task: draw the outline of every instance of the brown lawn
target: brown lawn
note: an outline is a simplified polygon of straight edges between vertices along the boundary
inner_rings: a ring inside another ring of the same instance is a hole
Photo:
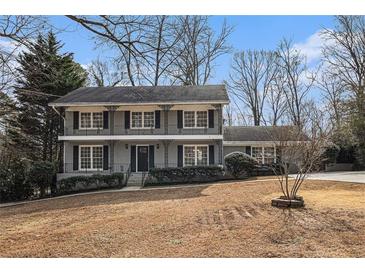
[[[284,210],[270,207],[270,199],[278,194],[278,186],[276,181],[258,181],[215,184],[176,189],[150,190],[135,192],[103,193],[57,199],[0,209],[0,257],[7,257],[365,257],[365,185],[324,181],[307,181],[300,193],[305,198],[306,209]]]

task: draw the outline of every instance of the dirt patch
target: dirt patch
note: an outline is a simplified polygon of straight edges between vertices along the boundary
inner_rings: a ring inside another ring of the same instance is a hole
[[[365,185],[324,181],[307,181],[299,194],[304,196],[306,209],[278,209],[270,206],[270,200],[278,194],[278,186],[276,181],[243,182],[209,185],[177,189],[153,190],[136,192],[104,193],[37,202],[32,204],[0,209],[0,257],[7,257],[365,257],[365,214],[364,207]]]

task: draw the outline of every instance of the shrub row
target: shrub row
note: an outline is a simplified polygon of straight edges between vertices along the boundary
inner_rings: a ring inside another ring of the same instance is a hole
[[[117,186],[125,186],[125,178],[124,173],[115,173],[111,174],[104,175],[100,174],[96,174],[89,176],[75,176],[62,179],[57,182],[57,194],[63,194],[73,192],[80,190],[95,190],[109,188]]]
[[[224,168],[221,166],[192,166],[188,167],[166,168],[156,168],[150,169],[149,176],[146,180],[145,185],[151,185],[172,184],[183,183],[206,182],[210,182],[220,180],[224,177]]]

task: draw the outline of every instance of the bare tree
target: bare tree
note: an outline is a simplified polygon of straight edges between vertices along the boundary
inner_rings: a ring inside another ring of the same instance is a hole
[[[273,82],[268,90],[267,94],[266,107],[267,111],[265,115],[263,115],[265,124],[274,125],[272,126],[277,126],[282,119],[283,115],[284,115],[287,108],[286,107],[287,102],[285,97],[283,88],[282,86],[284,82],[283,80],[283,76],[280,72],[280,70],[277,70]]]
[[[265,100],[268,93],[272,86],[276,73],[275,55],[273,52],[261,51],[249,51],[237,53],[235,54],[233,59],[232,70],[230,74],[230,90],[235,98],[241,101],[245,107],[248,107],[252,115],[254,125],[258,126],[262,122]]]
[[[88,66],[89,84],[92,86],[96,86],[100,87],[109,86],[113,87],[116,86],[123,85],[124,77],[124,70],[117,65],[112,62],[103,61],[99,58],[91,62],[91,64]]]
[[[346,92],[341,80],[330,72],[328,71],[322,73],[318,80],[316,82],[318,86],[322,92],[323,98],[327,109],[330,116],[330,121],[334,129],[341,127],[342,121],[345,115],[345,110],[346,108],[344,102],[346,96]]]
[[[323,48],[324,61],[333,77],[339,79],[343,87],[348,93],[347,103],[350,105],[350,122],[351,134],[354,138],[356,146],[356,159],[359,166],[365,167],[365,57],[365,16],[336,16],[336,25],[334,29],[324,29],[322,36],[329,41]]]
[[[181,38],[175,48],[174,46],[174,55],[176,58],[173,63],[173,65],[169,70],[173,83],[176,82],[185,85],[205,85],[212,75],[215,63],[214,62],[218,57],[230,51],[230,46],[227,45],[227,39],[234,29],[224,22],[220,31],[217,33],[209,26],[208,17],[206,16],[187,16],[183,17],[178,17],[178,23],[182,28],[177,30]]]
[[[306,98],[314,83],[315,75],[308,70],[305,57],[297,50],[292,47],[292,43],[285,39],[280,42],[277,51],[277,64],[281,72],[280,72],[283,77],[277,79],[283,81],[277,86],[282,89],[282,93],[285,95],[287,103],[286,104],[293,124],[300,127],[303,126],[302,116],[303,108]]]
[[[277,155],[276,163],[273,167],[273,171],[278,179],[281,192],[282,192],[283,196],[272,200],[272,204],[276,206],[295,207],[304,205],[303,198],[298,196],[298,192],[307,177],[308,173],[316,169],[321,161],[323,153],[328,144],[328,131],[323,128],[319,127],[319,121],[312,121],[308,129],[311,134],[307,134],[303,131],[303,127],[299,128],[298,126],[284,127],[280,127],[271,132]],[[293,176],[289,176],[293,171],[297,173]]]

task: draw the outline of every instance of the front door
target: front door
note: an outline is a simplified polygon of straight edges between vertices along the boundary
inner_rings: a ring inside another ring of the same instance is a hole
[[[140,172],[144,171],[148,171],[148,146],[137,146],[137,171]]]

